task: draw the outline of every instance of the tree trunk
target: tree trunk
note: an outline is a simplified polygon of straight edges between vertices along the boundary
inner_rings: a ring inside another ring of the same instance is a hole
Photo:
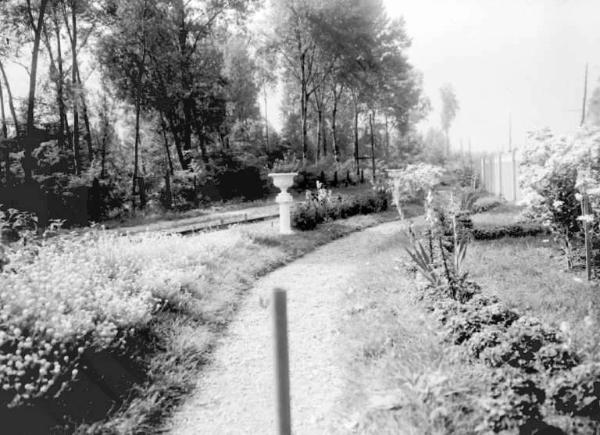
[[[388,160],[390,156],[389,132],[389,129],[388,116],[386,112],[385,117],[385,152],[386,160]]]
[[[139,89],[141,86],[140,82],[138,82],[138,89],[136,97],[135,106],[135,129],[134,152],[134,165],[132,179],[132,199],[133,209],[135,209],[135,203],[136,185],[138,177],[139,154],[140,132],[140,124],[141,102],[141,90]]]
[[[104,127],[104,134],[102,139],[101,158],[101,169],[100,178],[103,179],[106,177],[106,160],[107,150],[108,136],[107,129],[108,127],[107,122]]]
[[[192,129],[193,117],[192,113],[193,107],[192,108],[193,102],[189,98],[185,98],[183,102],[184,124],[184,138],[183,149],[187,151],[191,150],[191,139]]]
[[[50,63],[50,77],[55,81],[56,89],[56,100],[59,113],[59,129],[57,137],[59,148],[64,149],[64,118],[65,114],[64,107],[64,103],[62,91],[62,57],[59,53],[59,57],[61,60],[61,65],[57,68],[46,24],[44,24],[43,31],[44,35],[44,39]],[[58,50],[60,54],[60,35],[56,33],[58,44]]]
[[[169,129],[170,129],[174,139],[177,154],[182,170],[188,170],[189,166],[184,156],[182,146],[181,139],[179,136],[179,132],[175,124],[172,114],[166,113],[165,115],[167,119],[169,125]]]
[[[76,0],[71,0],[71,7],[72,31],[71,47],[73,65],[72,68],[73,105],[73,147],[75,170],[76,175],[81,174],[81,159],[79,145],[79,116],[78,109],[79,89],[77,83],[76,64],[77,66],[77,33],[76,10]]]
[[[170,174],[173,175],[174,173],[174,169],[172,159],[171,157],[169,144],[167,136],[167,129],[163,114],[161,111],[160,115],[161,123],[161,129],[164,141],[165,148]]]
[[[36,88],[39,47],[41,39],[42,28],[44,20],[44,16],[48,0],[41,0],[39,9],[37,25],[34,29],[34,40],[32,54],[30,74],[29,87],[28,104],[26,124],[27,134],[27,138],[25,142],[23,165],[25,183],[32,183],[33,163],[32,152],[35,145],[36,145],[34,135],[35,134],[34,127],[35,95]]]
[[[11,88],[6,75],[2,62],[0,62],[0,71],[2,75],[5,85],[7,93],[9,107],[13,121],[14,126],[15,130],[15,137],[17,134],[19,125],[17,116],[16,115],[16,111],[14,105],[14,100],[12,94]]]
[[[324,118],[322,111],[320,115],[322,119],[321,123],[322,149],[324,158],[325,157],[327,157],[327,134],[326,127],[327,125],[325,117]]]
[[[266,143],[266,149],[267,153],[270,149],[269,136],[268,111],[267,113],[267,97],[266,84],[263,91],[264,95],[265,116],[265,123]]]
[[[8,137],[8,133],[7,129],[6,118],[4,103],[3,89],[0,83],[0,114],[1,118],[0,141],[0,145]],[[9,182],[10,164],[9,149],[7,145],[3,152],[4,165],[5,179],[5,186],[8,186]]]
[[[334,103],[332,113],[332,124],[331,128],[332,128],[333,151],[336,162],[340,162],[339,150],[339,146],[337,138],[337,114],[338,100],[334,96]]]
[[[7,139],[8,135],[4,102],[4,97],[2,87],[0,83],[0,109],[1,123],[2,121],[0,133],[1,134],[0,139]]]
[[[88,151],[88,155],[90,166],[92,162],[94,154],[93,147],[93,143],[90,123],[87,104],[84,91],[79,69],[78,64],[74,65],[76,72],[78,88],[79,89],[83,115],[85,130],[85,140],[87,144]]]
[[[198,135],[202,161],[203,161],[205,165],[209,162],[206,144],[206,135],[202,127],[199,122],[200,117],[194,113],[196,118],[194,123],[197,135]]]
[[[372,177],[373,181],[376,181],[376,173],[375,152],[375,146],[373,126],[373,117],[374,119],[373,113],[369,114],[370,129],[371,149],[372,171]]]
[[[352,98],[353,102],[354,116],[354,154],[355,158],[356,170],[357,175],[360,175],[360,170],[359,147],[358,123],[358,116],[359,114],[358,109],[358,105],[355,94]]]
[[[55,35],[57,42],[57,67],[58,71],[57,84],[57,98],[59,113],[59,135],[58,139],[60,148],[64,148],[65,136],[67,121],[66,110],[64,100],[64,85],[63,80],[64,76],[63,65],[61,39],[59,21],[56,15],[56,10],[54,7],[53,12],[53,19],[55,31]]]
[[[136,184],[138,180],[139,151],[140,139],[140,122],[142,98],[142,82],[144,77],[145,71],[146,55],[147,57],[145,31],[142,31],[142,57],[140,62],[138,65],[138,76],[136,93],[135,106],[136,115],[135,116],[135,128],[134,151],[134,165],[132,179],[132,209],[135,210],[135,204]],[[143,192],[140,192],[140,203],[146,202],[142,198]],[[145,19],[145,9],[142,14],[142,19]]]
[[[321,129],[322,117],[322,112],[321,110],[317,110],[317,114],[316,143],[316,162],[320,162],[319,161],[321,157],[321,146],[320,148],[321,141],[322,127]]]
[[[305,52],[303,52],[300,39],[298,39],[298,49],[300,53],[301,77],[301,120],[302,142],[302,158],[303,164],[306,160],[308,147],[307,140],[307,114],[308,96],[306,72],[306,56]]]

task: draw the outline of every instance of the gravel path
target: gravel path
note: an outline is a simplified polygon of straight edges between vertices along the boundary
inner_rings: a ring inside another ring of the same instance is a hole
[[[168,427],[172,434],[275,434],[272,329],[271,309],[265,306],[274,287],[280,286],[288,290],[288,310],[293,434],[330,434],[333,410],[346,382],[338,359],[338,326],[344,314],[341,309],[344,294],[352,289],[353,276],[369,272],[369,266],[386,254],[390,235],[400,230],[400,222],[392,222],[365,230],[329,244],[284,267],[277,270],[260,280],[251,292],[215,352],[213,363],[203,372],[194,395],[190,397],[175,415]]]

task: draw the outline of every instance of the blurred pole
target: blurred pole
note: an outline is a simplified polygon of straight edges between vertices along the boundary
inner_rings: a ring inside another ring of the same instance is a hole
[[[584,124],[586,116],[587,93],[588,75],[588,65],[586,62],[584,81],[584,91],[583,96],[582,111],[582,115],[580,123],[580,127]]]
[[[290,387],[289,382],[289,362],[288,345],[287,322],[287,302],[286,291],[282,289],[276,288],[273,292],[274,343],[275,355],[275,379],[276,385],[277,419],[278,435],[291,435]]]

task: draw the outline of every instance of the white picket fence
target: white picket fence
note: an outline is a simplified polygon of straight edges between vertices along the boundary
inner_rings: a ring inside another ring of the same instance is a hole
[[[489,192],[498,195],[511,202],[515,202],[520,200],[522,196],[518,181],[519,177],[519,162],[517,153],[514,149],[512,152],[499,153],[491,154],[481,158],[480,167],[480,174],[483,187]]]

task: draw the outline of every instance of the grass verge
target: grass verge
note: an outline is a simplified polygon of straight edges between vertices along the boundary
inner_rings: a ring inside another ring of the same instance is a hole
[[[554,251],[545,239],[532,237],[472,243],[465,269],[470,271],[470,278],[482,286],[484,294],[467,305],[435,298],[433,306],[422,291],[423,283],[408,274],[389,258],[406,258],[402,250],[403,239],[396,235],[382,248],[389,254],[376,266],[357,276],[355,288],[348,292],[347,317],[342,333],[348,349],[341,356],[346,362],[349,382],[340,409],[336,433],[386,434],[399,433],[551,433],[598,434],[598,397],[599,349],[597,335],[590,332],[598,329],[598,287],[583,282],[580,274],[566,273],[559,258],[553,257]],[[514,211],[508,210],[494,222],[503,225],[514,218]],[[534,366],[539,360],[549,364],[546,368]],[[494,301],[494,295],[501,300],[497,305]],[[461,339],[457,332],[467,334]]]
[[[484,368],[467,364],[464,356],[452,345],[445,343],[437,326],[418,299],[417,284],[414,279],[402,270],[397,260],[406,257],[402,247],[406,240],[399,234],[395,234],[379,247],[381,254],[372,260],[367,270],[356,274],[354,286],[348,290],[341,333],[343,346],[341,354],[348,381],[341,401],[332,433],[389,434],[428,434],[473,433],[481,420],[483,412],[479,403],[484,387],[481,381]]]

